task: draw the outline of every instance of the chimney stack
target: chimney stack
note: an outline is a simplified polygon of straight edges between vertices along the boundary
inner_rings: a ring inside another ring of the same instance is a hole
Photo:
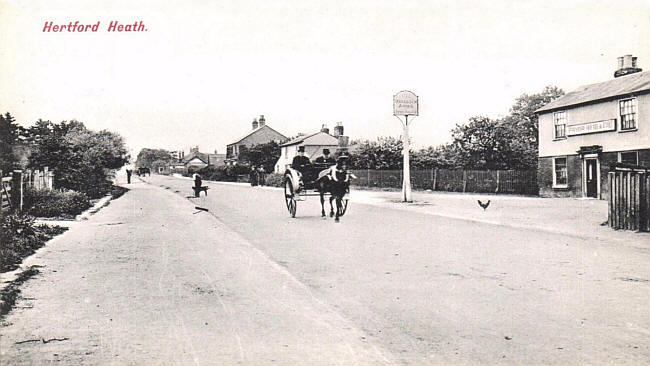
[[[264,115],[260,115],[259,122],[259,127],[261,127],[265,125],[265,120]]]
[[[637,67],[637,57],[630,55],[625,55],[625,56],[617,58],[618,62],[618,69],[614,72],[614,77],[618,77],[635,73],[643,71],[642,69]]]
[[[255,118],[252,123],[252,128],[253,130],[257,129],[259,125],[258,126],[258,122],[256,118]]]
[[[329,134],[329,129],[326,124],[322,124],[321,131],[321,132],[325,132],[325,133]]]
[[[343,122],[337,122],[335,127],[334,128],[334,136],[343,136],[344,134],[344,129],[342,123]]]

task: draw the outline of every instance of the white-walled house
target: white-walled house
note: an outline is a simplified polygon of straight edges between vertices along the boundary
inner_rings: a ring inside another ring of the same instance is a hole
[[[541,196],[590,197],[603,199],[607,198],[607,172],[613,163],[622,162],[637,165],[650,166],[650,72],[642,72],[636,65],[636,58],[627,55],[619,59],[619,68],[615,73],[615,78],[604,82],[583,86],[544,106],[536,111],[539,117],[539,144],[538,183]]]

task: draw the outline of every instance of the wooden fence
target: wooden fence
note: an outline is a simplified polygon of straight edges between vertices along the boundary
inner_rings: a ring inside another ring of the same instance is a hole
[[[54,173],[46,167],[42,170],[25,170],[24,172],[20,170],[14,170],[10,176],[5,177],[0,169],[1,184],[0,191],[0,216],[10,211],[21,211],[23,206],[23,193],[26,188],[43,189],[53,189],[54,183]]]
[[[411,170],[411,184],[414,189],[427,189],[439,191],[518,194],[538,195],[537,174],[535,170],[520,171],[508,170],[462,170],[430,169],[428,170]],[[351,183],[358,186],[388,188],[402,188],[402,170],[351,170],[358,178]]]
[[[650,169],[642,167],[615,167],[614,170],[608,173],[608,186],[609,190],[608,209],[608,225],[615,229],[619,229],[639,231],[650,231]]]

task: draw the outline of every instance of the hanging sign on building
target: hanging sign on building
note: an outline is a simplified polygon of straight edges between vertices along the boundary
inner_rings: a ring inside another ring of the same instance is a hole
[[[583,123],[574,125],[567,125],[567,136],[586,134],[599,132],[612,131],[616,130],[616,119],[609,119],[605,120]]]
[[[393,101],[394,109],[394,116],[402,115],[406,116],[410,115],[414,116],[418,116],[418,96],[411,92],[405,90],[398,93],[394,95]]]

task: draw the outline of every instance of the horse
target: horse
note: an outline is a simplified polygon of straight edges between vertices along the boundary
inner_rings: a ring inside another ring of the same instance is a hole
[[[339,222],[345,211],[345,207],[343,205],[343,199],[347,192],[349,192],[350,180],[355,177],[347,171],[347,165],[344,161],[342,164],[338,164],[322,172],[316,183],[316,189],[320,196],[322,218],[326,217],[324,205],[324,195],[329,192],[330,196],[329,201],[330,205],[330,217],[335,217],[335,222]],[[335,214],[332,203],[335,199],[337,209]]]

